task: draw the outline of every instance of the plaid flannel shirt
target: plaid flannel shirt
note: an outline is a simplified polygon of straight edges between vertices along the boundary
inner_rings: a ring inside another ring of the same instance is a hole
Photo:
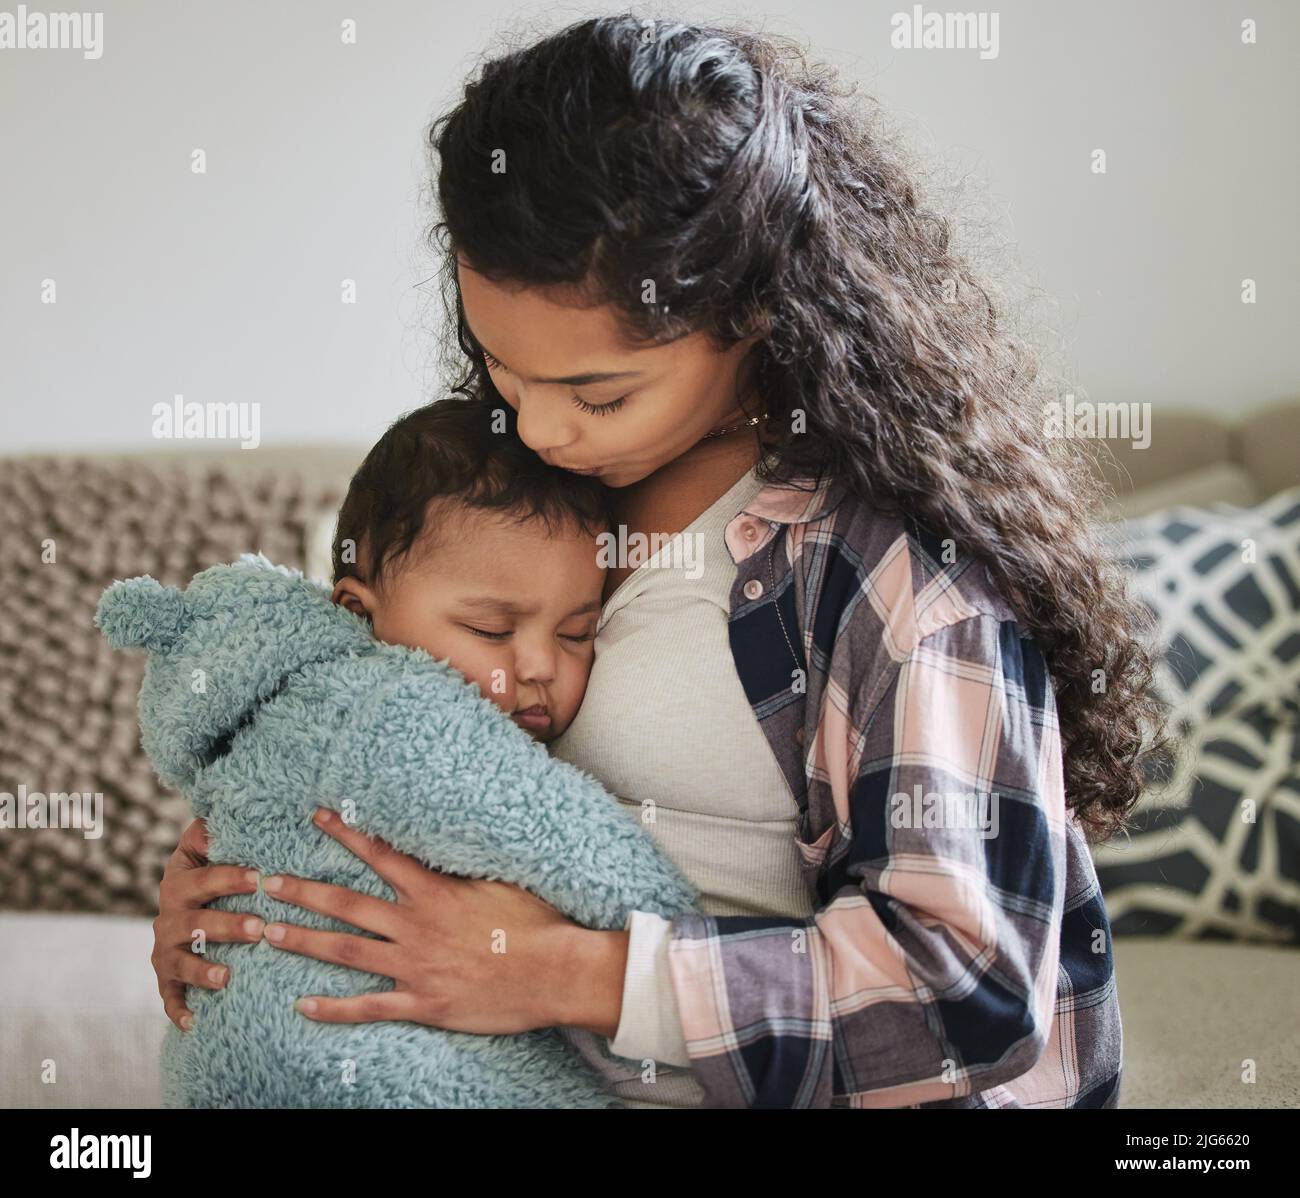
[[[1085,839],[1066,805],[1055,699],[1043,656],[980,565],[907,518],[874,512],[836,483],[803,490],[768,486],[727,525],[725,540],[738,571],[731,593],[730,641],[739,678],[802,813],[798,847],[818,904],[811,919],[685,914],[674,917],[667,958],[692,1068],[710,1107],[1113,1107],[1118,1105],[1122,1041],[1109,923]]]

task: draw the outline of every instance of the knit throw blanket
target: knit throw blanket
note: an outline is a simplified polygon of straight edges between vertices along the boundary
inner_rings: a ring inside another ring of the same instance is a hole
[[[587,928],[620,929],[633,909],[669,916],[691,907],[697,895],[635,819],[590,777],[549,754],[454,669],[423,652],[379,643],[363,619],[330,603],[326,589],[259,556],[197,574],[185,592],[144,577],[114,584],[102,596],[95,620],[113,645],[149,653],[138,709],[144,747],[163,782],[180,790],[208,824],[211,860],[324,881],[389,900],[397,896],[368,866],[309,821],[315,806],[331,807],[364,831],[446,873],[518,883]],[[596,1077],[553,1029],[512,1036],[472,1036],[410,1023],[329,1024],[306,1019],[290,1005],[299,995],[351,995],[393,988],[392,981],[261,943],[206,945],[208,958],[231,968],[222,990],[188,989],[196,1026],[188,1035],[170,1028],[163,1053],[164,1105],[215,1107],[560,1107],[613,1105]],[[259,893],[215,899],[213,907],[333,931],[356,931],[343,923]]]
[[[0,908],[52,912],[93,912],[153,917],[157,912],[159,878],[190,814],[186,802],[159,783],[140,747],[134,711],[144,663],[138,655],[113,653],[92,623],[97,599],[112,580],[146,573],[166,583],[183,584],[205,566],[257,549],[288,565],[303,566],[309,531],[338,506],[346,486],[347,458],[305,459],[318,477],[305,477],[298,466],[231,462],[230,455],[199,452],[169,458],[161,453],[147,461],[100,456],[33,456],[0,462],[0,716],[0,791],[27,800],[36,816],[52,795],[99,796],[100,818],[97,827],[36,826],[0,832]]]

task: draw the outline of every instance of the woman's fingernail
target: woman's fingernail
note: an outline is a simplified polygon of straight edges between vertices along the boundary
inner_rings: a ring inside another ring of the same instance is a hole
[[[285,927],[278,925],[268,925],[265,931],[265,938],[273,943],[280,943],[285,937]]]
[[[255,887],[258,885],[259,879],[259,873],[255,870],[248,870],[245,874],[245,878],[247,883]]]
[[[207,973],[208,979],[214,983],[219,984],[224,982],[226,975],[225,967],[217,966],[212,966]]]
[[[263,882],[263,890],[270,893],[277,893],[281,890],[283,882],[283,878],[276,876],[267,877]]]
[[[263,930],[263,921],[257,918],[248,918],[243,923],[243,929],[246,934],[252,937],[261,937]]]
[[[191,1030],[193,1026],[193,1017],[189,1013],[180,1018],[180,1026],[187,1032]]]
[[[316,1000],[308,998],[296,1000],[295,1005],[296,1009],[305,1014],[314,1014],[317,1009],[317,1004]]]

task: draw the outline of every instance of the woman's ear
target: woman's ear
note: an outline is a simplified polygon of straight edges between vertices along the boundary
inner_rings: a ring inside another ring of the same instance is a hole
[[[372,590],[357,578],[350,576],[345,576],[336,582],[331,598],[332,602],[373,623],[373,614],[377,605],[375,596]]]

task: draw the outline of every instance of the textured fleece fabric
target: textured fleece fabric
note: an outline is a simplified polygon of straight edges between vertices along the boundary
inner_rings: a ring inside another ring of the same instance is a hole
[[[162,781],[181,791],[208,825],[210,861],[328,882],[392,901],[393,889],[351,852],[309,822],[317,805],[337,810],[350,823],[447,874],[517,883],[587,928],[621,929],[633,909],[669,916],[692,906],[697,894],[633,817],[587,774],[553,758],[450,665],[424,652],[377,642],[363,619],[331,603],[326,589],[255,554],[204,571],[182,592],[145,576],[115,583],[101,596],[95,621],[114,646],[149,651],[139,702],[142,743]],[[218,991],[186,987],[196,1024],[188,1034],[169,1026],[162,1053],[163,1100],[166,1107],[599,1107],[617,1104],[553,1028],[511,1036],[456,1033],[409,1022],[334,1024],[312,1021],[291,1007],[301,995],[344,996],[392,989],[392,979],[275,948],[264,940],[256,944],[208,943],[206,959],[230,966],[229,982]],[[350,925],[259,893],[217,898],[209,906],[325,930],[359,932]]]

